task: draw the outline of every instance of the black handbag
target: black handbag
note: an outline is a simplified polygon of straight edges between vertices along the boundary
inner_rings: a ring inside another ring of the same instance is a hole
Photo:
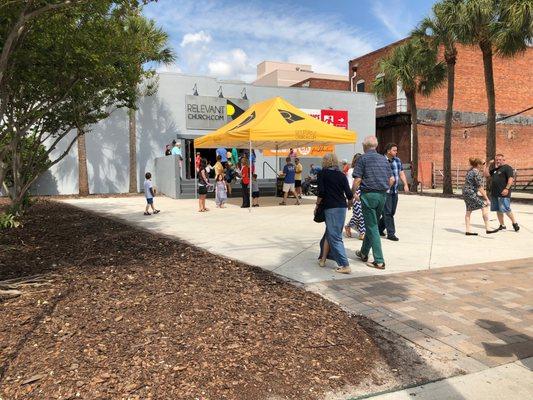
[[[314,214],[314,219],[313,217],[314,222],[320,223],[325,222],[325,209],[322,201],[321,203],[316,206]]]
[[[314,222],[319,223],[325,222],[325,216],[324,199],[322,199],[321,203],[317,204],[317,205],[314,212],[314,219],[313,217]],[[322,183],[325,187],[325,182],[322,181]],[[317,187],[317,193],[318,191],[318,185]]]

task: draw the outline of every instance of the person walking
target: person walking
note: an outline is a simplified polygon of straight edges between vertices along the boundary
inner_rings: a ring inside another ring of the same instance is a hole
[[[386,152],[385,156],[389,163],[393,174],[394,182],[387,193],[386,200],[383,213],[379,221],[379,225],[378,225],[380,236],[385,236],[385,230],[387,231],[386,238],[392,241],[398,241],[399,239],[396,235],[396,231],[394,219],[398,202],[398,189],[400,180],[403,182],[403,191],[408,191],[409,189],[407,181],[401,160],[397,156],[397,145],[394,143],[390,143],[386,145]]]
[[[352,236],[351,229],[357,229],[358,233],[359,240],[364,240],[366,230],[363,217],[362,210],[362,206],[360,200],[354,200],[353,203],[352,216],[349,222],[345,227],[345,232],[346,236],[351,238]],[[360,152],[354,155],[352,160],[351,167],[348,171],[347,176],[348,181],[350,188],[353,188],[353,184],[354,180],[353,174],[357,161],[361,156]],[[360,189],[358,188],[354,193],[358,198],[360,195]]]
[[[517,233],[520,228],[511,209],[511,188],[514,182],[514,172],[512,167],[505,163],[505,159],[503,154],[497,154],[494,159],[485,165],[484,172],[485,177],[492,177],[491,192],[491,206],[490,211],[496,211],[499,224],[499,230],[505,230],[506,228],[504,221],[504,214],[508,216],[512,223],[513,228]]]
[[[466,230],[465,235],[470,236],[476,236],[479,234],[471,232],[471,226],[470,222],[472,210],[473,211],[481,209],[485,227],[487,234],[497,233],[500,229],[490,229],[489,224],[489,208],[488,206],[490,202],[486,192],[483,186],[483,180],[480,170],[485,164],[480,158],[470,158],[469,161],[471,168],[466,174],[465,181],[462,192],[466,207],[465,220]],[[477,196],[479,192],[482,197]]]
[[[283,170],[284,177],[283,190],[283,200],[278,204],[282,205],[286,205],[286,202],[289,192],[292,192],[296,198],[296,205],[299,205],[300,203],[298,196],[295,191],[295,180],[296,170],[294,164],[292,164],[291,158],[287,156],[286,160],[286,164]]]
[[[319,267],[325,267],[326,261],[328,259],[334,260],[337,264],[336,272],[345,274],[349,274],[351,271],[343,241],[343,227],[346,216],[347,208],[352,207],[353,194],[349,186],[345,175],[339,168],[339,163],[336,155],[332,153],[324,155],[322,163],[323,167],[322,171],[318,173],[318,194],[316,203],[315,214],[319,206],[324,208],[326,229],[320,242],[320,252],[318,260]]]
[[[382,213],[385,205],[387,191],[394,182],[391,168],[386,158],[376,152],[378,142],[376,136],[368,136],[363,141],[363,147],[364,153],[356,164],[353,175],[354,179],[353,190],[355,194],[359,188],[362,191],[360,196],[355,195],[353,200],[360,200],[362,204],[362,211],[366,228],[366,232],[361,249],[356,251],[356,256],[358,257],[370,267],[381,269],[385,269],[385,263],[383,255],[378,227],[378,220]],[[369,251],[372,250],[374,261],[368,263]]]
[[[241,158],[241,167],[240,171],[241,179],[241,184],[243,200],[241,208],[249,208],[250,206],[249,186],[250,182],[250,171],[248,159],[246,156]]]
[[[150,172],[146,172],[144,184],[143,183],[146,201],[147,203],[145,208],[144,215],[151,215],[149,208],[151,207],[153,214],[157,214],[161,211],[154,208],[154,198],[156,194],[156,190],[152,183],[151,178],[152,176]]]

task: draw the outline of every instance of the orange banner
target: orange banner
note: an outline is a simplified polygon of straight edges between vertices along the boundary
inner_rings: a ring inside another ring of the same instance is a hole
[[[322,145],[324,146],[319,146],[305,147],[293,149],[296,153],[296,157],[321,157],[328,153],[333,153],[335,150],[333,145]],[[267,150],[263,150],[263,156],[276,156],[281,157],[285,157],[289,156],[290,149],[278,149],[276,154],[276,149],[271,149]]]

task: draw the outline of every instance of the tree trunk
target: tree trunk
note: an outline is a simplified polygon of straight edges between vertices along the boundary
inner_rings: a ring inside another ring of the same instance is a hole
[[[494,159],[496,152],[496,120],[495,97],[495,93],[492,56],[492,47],[490,43],[482,42],[480,46],[483,56],[483,61],[485,81],[488,106],[487,115],[487,125],[486,148],[486,159],[489,160]]]
[[[410,191],[417,192],[418,186],[418,159],[419,161],[418,152],[418,141],[417,118],[416,98],[414,92],[406,92],[406,96],[408,104],[410,111],[411,122],[412,140],[412,158],[411,162],[412,172],[412,176],[413,180]]]
[[[137,174],[136,144],[136,111],[133,109],[129,109],[128,113],[129,117],[129,193],[138,193]]]
[[[445,117],[444,139],[443,154],[443,194],[453,194],[451,163],[451,147],[452,125],[453,111],[454,89],[455,65],[456,61],[454,56],[453,58],[449,59],[447,63],[447,107]]]
[[[79,179],[79,195],[84,196],[89,195],[89,188],[88,177],[87,164],[86,145],[85,136],[84,132],[78,130],[78,157]]]

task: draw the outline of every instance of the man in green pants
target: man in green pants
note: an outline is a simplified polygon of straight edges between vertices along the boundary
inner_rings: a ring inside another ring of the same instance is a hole
[[[365,237],[361,249],[356,251],[356,255],[370,267],[381,269],[386,269],[381,246],[381,240],[378,228],[378,222],[383,210],[386,200],[386,194],[390,187],[394,182],[392,171],[388,161],[383,155],[377,153],[376,150],[378,144],[376,136],[368,136],[363,141],[363,146],[364,154],[358,160],[353,172],[354,182],[352,188],[355,200],[360,200],[362,204],[362,211],[366,229]],[[368,257],[370,250],[372,250],[374,261],[368,263]],[[360,199],[358,199],[355,193],[359,187],[361,191]]]

